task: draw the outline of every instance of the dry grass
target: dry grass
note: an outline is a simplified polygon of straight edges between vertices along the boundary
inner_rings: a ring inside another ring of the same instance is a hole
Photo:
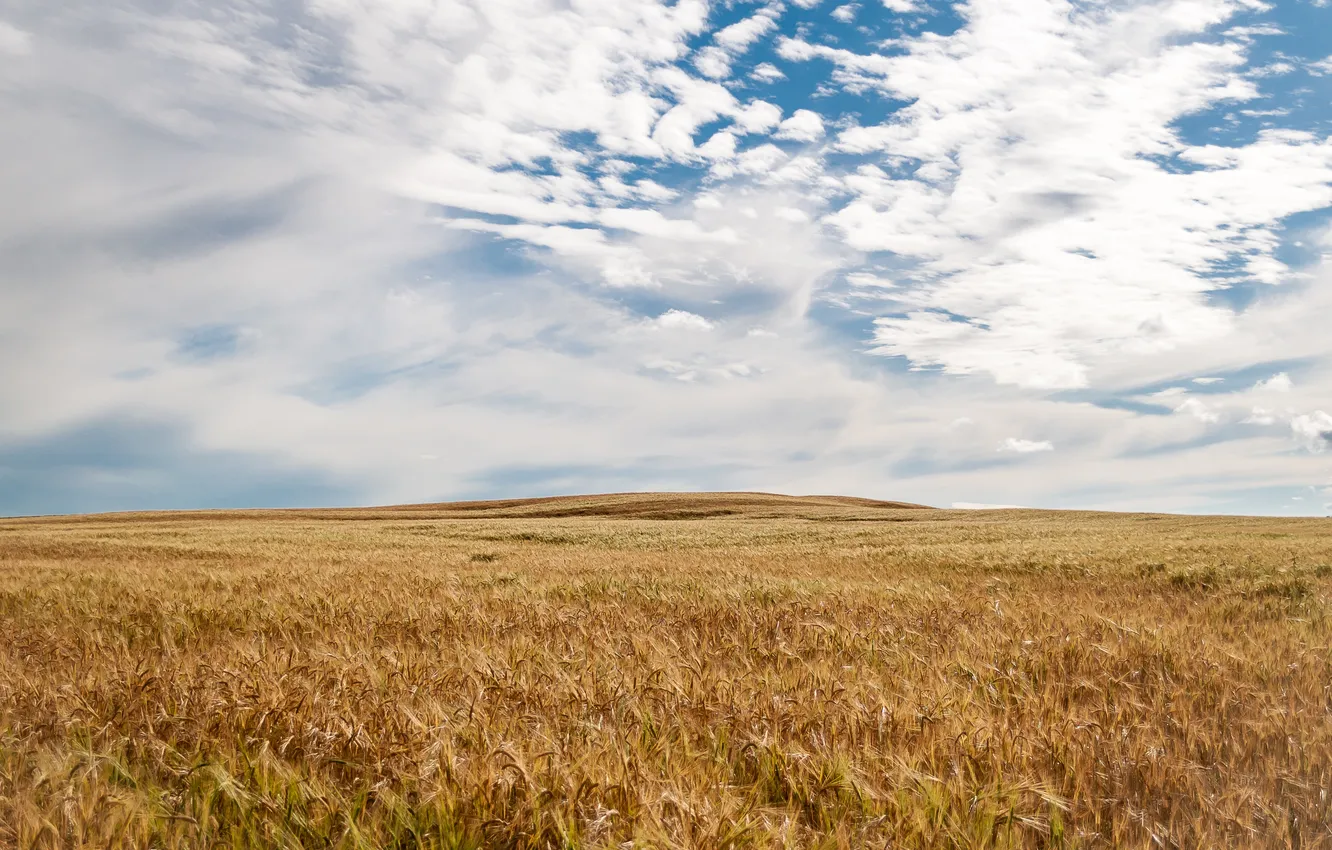
[[[637,497],[332,512],[135,515],[0,522],[0,847],[493,847],[1332,848],[1332,658],[1327,603],[1332,587],[1332,523],[1321,521],[920,510],[851,500],[791,500],[729,493],[705,498]]]

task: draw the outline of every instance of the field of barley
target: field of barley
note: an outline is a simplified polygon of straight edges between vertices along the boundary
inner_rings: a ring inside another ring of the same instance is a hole
[[[621,496],[334,511],[178,513],[0,520],[0,848],[1332,848],[1332,521],[1013,511],[956,512],[850,499],[714,494]]]

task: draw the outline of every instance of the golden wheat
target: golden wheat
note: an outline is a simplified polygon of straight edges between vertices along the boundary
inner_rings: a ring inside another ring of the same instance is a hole
[[[1332,586],[1332,522],[1059,513],[930,511],[847,500],[786,500],[736,495],[709,498],[633,497],[359,511],[132,515],[0,522],[0,846],[119,848],[273,847],[476,848],[748,847],[1087,848],[1332,847],[1332,659],[1327,602]]]

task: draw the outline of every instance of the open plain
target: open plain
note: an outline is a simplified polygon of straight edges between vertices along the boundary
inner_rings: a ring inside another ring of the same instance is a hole
[[[0,847],[43,848],[761,848],[1332,848],[1332,521],[1013,511],[945,511],[851,499],[712,494],[617,496],[349,510],[137,514],[0,520]]]

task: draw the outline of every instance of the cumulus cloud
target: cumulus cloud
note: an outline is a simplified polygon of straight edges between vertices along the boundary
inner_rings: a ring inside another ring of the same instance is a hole
[[[755,175],[770,173],[779,165],[788,159],[787,154],[775,145],[768,144],[756,147],[744,152],[738,159],[738,167],[741,172],[746,174]]]
[[[657,317],[653,323],[658,328],[696,330],[705,331],[713,329],[714,324],[703,317],[690,312],[676,309],[671,309]]]
[[[780,107],[768,102],[756,100],[746,105],[735,117],[735,126],[744,133],[763,133],[781,124],[782,111]]]
[[[723,130],[715,134],[705,143],[697,148],[697,152],[702,156],[711,160],[721,160],[726,161],[734,158],[738,145],[737,135],[729,130]]]
[[[1298,68],[1293,64],[1286,61],[1278,61],[1254,68],[1248,72],[1248,76],[1261,78],[1262,77],[1282,76],[1295,72]]]
[[[710,78],[719,79],[729,76],[731,68],[731,55],[723,49],[715,46],[710,46],[701,49],[694,59],[694,65],[701,73]]]
[[[1239,8],[1222,2],[1196,5],[1181,0],[1148,6],[1079,8],[1056,1],[975,0],[959,7],[967,22],[957,33],[896,40],[891,52],[863,53],[798,39],[781,40],[778,51],[786,60],[831,62],[835,85],[911,102],[881,124],[846,128],[836,139],[841,151],[873,158],[843,181],[853,200],[827,218],[856,250],[893,253],[914,264],[914,288],[902,311],[878,320],[875,350],[954,373],[987,372],[1001,382],[1037,387],[1085,387],[1094,364],[1223,337],[1233,326],[1233,314],[1206,294],[1238,282],[1280,284],[1291,274],[1275,253],[1283,218],[1332,203],[1332,143],[1308,132],[1268,129],[1249,142],[1223,146],[1187,141],[1174,125],[1179,119],[1227,103],[1243,103],[1260,94],[1243,72],[1248,42],[1211,36]]]
[[[1004,440],[998,447],[998,451],[1022,454],[1027,454],[1054,451],[1054,445],[1049,441],[1036,441],[1011,437]]]
[[[1290,392],[1293,386],[1293,382],[1287,373],[1281,372],[1267,379],[1257,382],[1253,388],[1255,391],[1266,392],[1279,392],[1286,393]]]
[[[777,28],[777,13],[771,9],[766,9],[760,13],[719,30],[714,36],[714,40],[718,45],[735,54],[747,51],[753,44]]]
[[[846,4],[837,7],[832,11],[831,16],[838,21],[845,23],[850,23],[854,21],[859,8],[858,4]]]
[[[1220,421],[1220,414],[1203,401],[1190,397],[1174,408],[1174,413],[1190,416],[1202,423],[1213,424]]]
[[[717,31],[713,36],[713,44],[701,49],[694,59],[694,65],[705,76],[720,80],[730,76],[731,64],[760,40],[777,28],[777,20],[780,14],[780,7],[769,7],[750,17],[739,21]]]
[[[816,112],[806,109],[795,110],[792,116],[781,122],[775,138],[806,142],[813,142],[823,137],[825,131],[822,117]]]
[[[1294,417],[1291,422],[1291,429],[1296,439],[1308,450],[1315,453],[1323,453],[1332,442],[1332,415],[1319,409],[1310,414],[1303,414]]]

